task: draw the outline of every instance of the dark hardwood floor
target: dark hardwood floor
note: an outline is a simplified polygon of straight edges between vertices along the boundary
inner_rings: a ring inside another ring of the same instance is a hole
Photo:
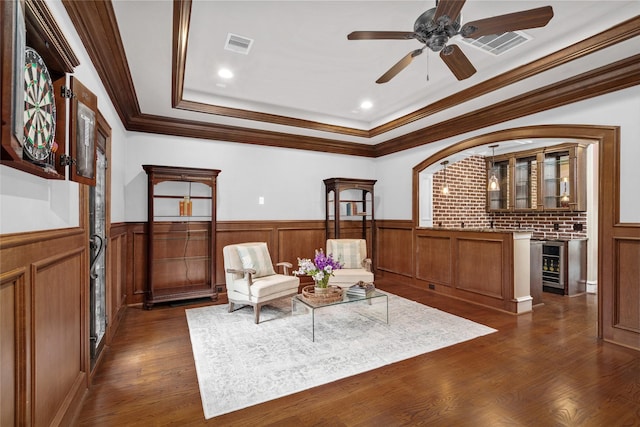
[[[208,420],[204,419],[184,310],[192,306],[167,307],[159,306],[150,311],[130,307],[98,371],[78,419],[80,426],[181,426],[204,425],[237,426],[627,426],[640,425],[640,352],[602,342],[596,338],[597,300],[596,295],[584,295],[572,298],[543,293],[544,305],[536,307],[533,313],[516,316],[438,296],[407,286],[390,284],[376,281],[379,288],[495,328],[498,332],[365,373]]]

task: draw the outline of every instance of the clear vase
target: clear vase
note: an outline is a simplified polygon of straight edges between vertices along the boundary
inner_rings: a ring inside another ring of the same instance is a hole
[[[321,283],[316,282],[315,285],[314,292],[317,294],[324,294],[329,293],[330,289],[328,286],[320,284]]]

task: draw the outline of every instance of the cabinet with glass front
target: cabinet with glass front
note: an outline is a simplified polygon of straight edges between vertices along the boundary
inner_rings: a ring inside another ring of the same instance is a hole
[[[514,200],[514,210],[531,210],[537,208],[537,185],[536,181],[537,175],[537,155],[530,155],[525,157],[516,157],[514,163],[514,180],[513,184]]]
[[[509,186],[510,178],[510,158],[496,157],[496,159],[491,159],[487,161],[487,210],[492,211],[507,211],[511,209],[511,202]]]
[[[586,211],[586,147],[579,144],[562,144],[546,148],[507,154],[487,159],[487,211]],[[491,185],[493,175],[497,178],[499,190],[492,190]]]
[[[569,146],[565,145],[551,148],[544,151],[541,155],[541,169],[540,186],[541,190],[540,203],[544,210],[561,210],[586,211],[586,159],[585,146],[575,144]]]

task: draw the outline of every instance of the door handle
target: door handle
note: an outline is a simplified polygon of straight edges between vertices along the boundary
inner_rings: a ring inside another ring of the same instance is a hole
[[[97,260],[101,254],[104,249],[104,239],[97,234],[93,234],[90,239],[90,247],[92,250],[97,248],[98,250],[96,254],[91,258],[90,267],[90,277],[95,280],[99,276],[94,272]]]

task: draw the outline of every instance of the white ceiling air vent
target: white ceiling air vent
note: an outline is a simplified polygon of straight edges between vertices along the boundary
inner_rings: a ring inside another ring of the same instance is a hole
[[[244,54],[248,54],[254,40],[249,38],[230,33],[228,33],[227,38],[225,44],[225,49],[235,52]]]
[[[506,52],[526,42],[531,39],[531,37],[521,32],[507,32],[499,35],[489,35],[480,37],[477,39],[467,38],[463,38],[463,41],[468,44],[476,47],[497,56]]]

